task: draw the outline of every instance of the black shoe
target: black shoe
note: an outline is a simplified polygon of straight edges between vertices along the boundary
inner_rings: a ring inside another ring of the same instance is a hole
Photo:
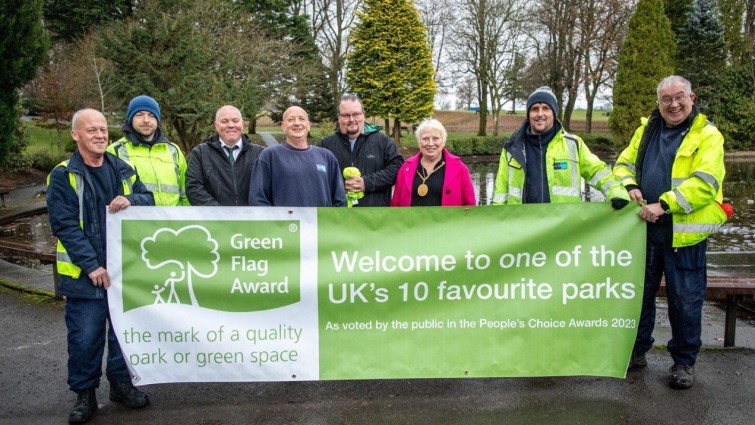
[[[111,382],[109,398],[112,401],[121,403],[131,408],[138,408],[143,407],[149,404],[149,398],[147,394],[133,386],[131,382],[127,382],[115,383]]]
[[[646,352],[642,352],[636,349],[632,351],[629,365],[628,366],[628,370],[644,368],[647,366]]]
[[[671,376],[669,384],[672,388],[681,389],[687,389],[691,387],[694,383],[694,366],[688,365],[674,364],[670,370]]]
[[[95,391],[95,388],[79,391],[73,410],[70,412],[68,421],[70,424],[83,423],[88,422],[98,409]]]

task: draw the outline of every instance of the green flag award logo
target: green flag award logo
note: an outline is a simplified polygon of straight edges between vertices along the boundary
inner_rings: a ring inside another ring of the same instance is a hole
[[[286,220],[254,221],[203,221],[199,224],[176,220],[128,220],[122,222],[123,302],[124,312],[136,308],[151,305],[181,304],[230,312],[245,312],[266,310],[295,303],[300,300],[300,225],[298,221]]]

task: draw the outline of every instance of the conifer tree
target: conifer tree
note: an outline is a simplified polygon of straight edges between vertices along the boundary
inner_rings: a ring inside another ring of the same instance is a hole
[[[613,90],[614,109],[609,120],[609,127],[622,145],[628,143],[634,130],[639,126],[641,117],[648,116],[655,106],[657,101],[656,88],[661,79],[672,74],[675,68],[674,60],[676,49],[673,33],[668,19],[664,13],[662,0],[639,0],[635,12],[629,23],[627,37],[620,51],[617,75]]]
[[[718,3],[721,14],[721,22],[724,27],[724,36],[726,48],[726,53],[730,64],[737,64],[746,59],[745,50],[744,35],[742,31],[745,12],[745,0],[719,0]]]
[[[726,56],[724,36],[724,28],[720,20],[720,14],[715,0],[694,0],[689,10],[687,23],[678,34],[677,74],[681,75],[688,79],[697,95],[696,103],[701,110],[705,111],[716,91],[714,87],[726,65]]]
[[[4,58],[0,71],[0,168],[9,169],[19,162],[17,156],[22,153],[23,142],[19,140],[18,127],[19,111],[17,104],[19,99],[17,90],[35,77],[38,67],[46,57],[49,42],[42,25],[42,0],[10,0],[5,2],[5,9],[0,15],[0,57]]]
[[[114,21],[120,21],[132,15],[137,2],[133,0],[112,0],[102,1],[80,0],[44,0],[44,17],[47,28],[51,33],[54,41],[71,41],[81,37],[91,30]]]
[[[393,139],[398,144],[400,136],[400,122],[412,123],[432,115],[434,95],[436,91],[431,50],[419,13],[410,0],[365,0],[364,8],[358,15],[360,21],[350,36],[353,50],[349,57],[349,69],[346,75],[347,84],[352,92],[360,97],[368,114],[394,118]]]
[[[693,0],[663,0],[664,6],[664,12],[670,22],[672,32],[678,37],[680,31],[686,24],[689,11]]]

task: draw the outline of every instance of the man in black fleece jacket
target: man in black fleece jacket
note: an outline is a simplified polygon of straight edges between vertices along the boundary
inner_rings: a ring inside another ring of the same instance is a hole
[[[348,167],[357,167],[361,173],[361,177],[351,177],[344,182],[346,192],[364,192],[364,196],[353,206],[390,206],[391,192],[399,169],[404,161],[396,146],[390,138],[379,131],[379,127],[365,125],[365,115],[362,103],[356,96],[347,94],[342,97],[338,104],[338,128],[334,134],[321,140],[317,145],[331,151],[337,158],[341,172]]]

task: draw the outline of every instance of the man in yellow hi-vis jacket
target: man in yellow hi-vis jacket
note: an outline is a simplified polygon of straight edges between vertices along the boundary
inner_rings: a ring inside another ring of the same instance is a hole
[[[499,205],[507,204],[544,203],[575,203],[582,202],[582,178],[601,191],[617,210],[628,204],[629,198],[625,189],[613,175],[608,165],[591,152],[582,139],[565,131],[557,118],[559,109],[556,97],[549,87],[540,87],[531,94],[527,101],[527,118],[504,146],[501,155],[498,173],[496,177],[492,204]]]
[[[671,387],[682,389],[691,387],[694,382],[694,366],[701,343],[701,317],[707,282],[706,267],[706,239],[728,219],[720,204],[723,200],[722,186],[725,173],[724,162],[723,136],[695,107],[695,95],[688,80],[678,76],[670,76],[661,81],[657,88],[658,106],[636,131],[629,145],[621,154],[614,169],[614,173],[626,187],[632,200],[644,205],[639,216],[647,222],[647,245],[645,279],[642,310],[630,368],[641,368],[647,365],[645,354],[653,345],[652,333],[655,320],[655,298],[661,279],[665,275],[668,303],[668,313],[673,335],[667,347],[674,361],[669,382]]]

